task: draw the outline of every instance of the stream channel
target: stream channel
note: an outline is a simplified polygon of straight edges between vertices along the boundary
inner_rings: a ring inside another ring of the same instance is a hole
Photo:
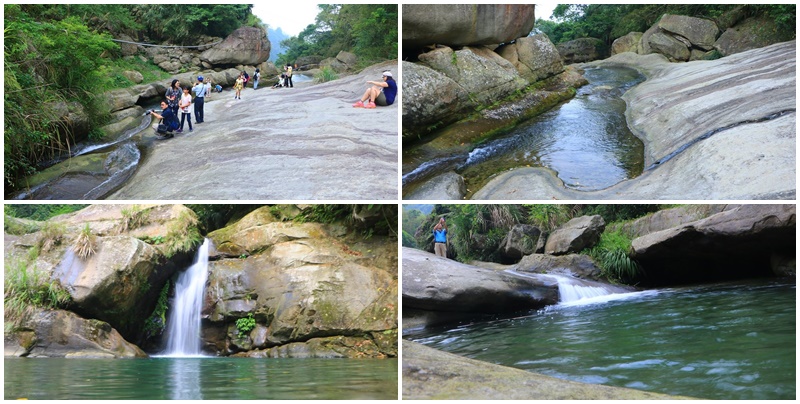
[[[644,76],[633,69],[621,67],[587,68],[584,75],[589,84],[579,88],[573,99],[517,126],[507,133],[466,150],[434,146],[430,141],[407,148],[403,154],[403,190],[404,196],[433,176],[454,170],[465,178],[468,190],[467,197],[479,189],[498,173],[520,167],[547,167],[557,172],[559,177],[569,188],[586,191],[603,189],[642,174],[644,159],[643,143],[630,132],[625,117],[626,103],[620,98],[626,91],[644,80]]]
[[[438,349],[470,358],[579,382],[616,386],[707,399],[796,399],[796,285],[778,280],[751,281],[645,291],[588,298],[552,306],[527,316],[455,326],[417,329],[404,332],[404,338]]]

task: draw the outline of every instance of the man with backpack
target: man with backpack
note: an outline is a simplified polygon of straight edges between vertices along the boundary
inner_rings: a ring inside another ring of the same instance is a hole
[[[256,90],[257,89],[260,77],[260,71],[257,67],[255,70],[255,72],[253,78],[254,78],[253,85],[254,90]]]

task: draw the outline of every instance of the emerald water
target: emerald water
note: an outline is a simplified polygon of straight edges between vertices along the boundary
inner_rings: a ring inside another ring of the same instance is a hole
[[[599,300],[551,307],[526,317],[471,324],[457,327],[419,330],[403,334],[405,338],[439,349],[471,358],[580,382],[609,385],[709,399],[796,399],[796,285],[776,282],[723,284],[632,293],[626,296],[615,295],[616,301],[606,297]]]
[[[396,359],[301,359],[191,358],[115,359],[5,358],[4,399],[11,399],[180,399],[191,400],[200,399],[223,400],[246,399],[397,399],[398,363]]]

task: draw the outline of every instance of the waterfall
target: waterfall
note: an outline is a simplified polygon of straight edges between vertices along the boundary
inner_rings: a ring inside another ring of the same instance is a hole
[[[204,298],[205,286],[208,275],[208,260],[209,240],[206,238],[197,252],[192,265],[178,276],[175,286],[175,296],[167,322],[167,347],[163,356],[178,357],[192,357],[202,356],[200,332],[201,322],[201,312]]]
[[[546,276],[557,281],[559,292],[559,305],[578,305],[605,302],[627,297],[636,294],[624,288],[598,282],[584,280],[567,276],[548,274]]]

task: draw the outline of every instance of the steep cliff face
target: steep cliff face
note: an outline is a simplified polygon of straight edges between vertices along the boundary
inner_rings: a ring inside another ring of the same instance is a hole
[[[208,234],[218,248],[212,253],[218,259],[210,263],[210,272],[203,313],[205,321],[204,342],[206,349],[218,354],[260,357],[384,357],[397,355],[397,261],[396,240],[376,235],[367,240],[360,235],[348,233],[344,226],[283,222],[270,215],[269,208],[261,208],[231,226]],[[237,321],[251,318],[255,320],[250,327],[237,326]]]

